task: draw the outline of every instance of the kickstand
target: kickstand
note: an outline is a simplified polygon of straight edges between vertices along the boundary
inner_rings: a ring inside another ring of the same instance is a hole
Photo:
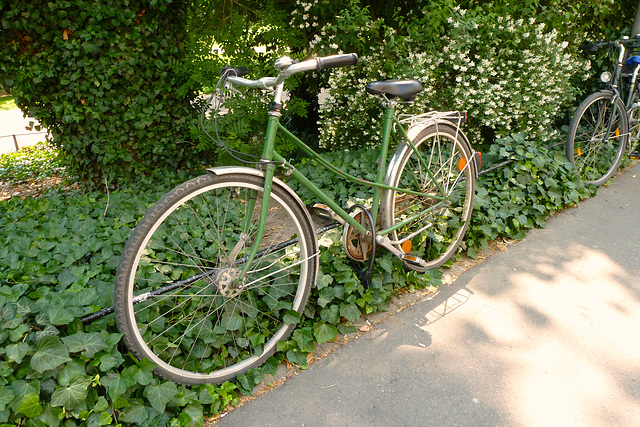
[[[362,205],[357,204],[353,206],[351,210],[358,208],[365,214],[369,221],[371,233],[371,239],[372,249],[371,254],[368,265],[365,269],[360,269],[355,262],[351,262],[352,267],[356,273],[356,275],[365,288],[370,288],[371,286],[372,270],[373,268],[376,251],[375,224],[373,223],[373,219],[369,211]]]
[[[355,262],[351,262],[352,266],[356,274],[356,275],[365,288],[367,289],[371,287],[371,283],[372,273],[371,269],[372,265],[370,264],[367,268],[360,270],[355,264]]]

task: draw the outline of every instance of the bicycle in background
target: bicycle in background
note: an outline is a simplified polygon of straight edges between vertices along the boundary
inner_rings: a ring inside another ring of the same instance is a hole
[[[565,147],[567,157],[573,165],[581,179],[587,184],[602,185],[613,175],[621,163],[626,147],[631,158],[640,158],[637,146],[640,135],[640,114],[638,110],[638,76],[640,56],[629,56],[629,48],[640,46],[640,37],[636,37],[606,42],[598,42],[581,46],[581,49],[595,52],[604,47],[609,47],[611,56],[617,53],[614,72],[603,72],[600,77],[601,81],[607,84],[607,89],[597,91],[589,96],[581,103],[572,117]]]

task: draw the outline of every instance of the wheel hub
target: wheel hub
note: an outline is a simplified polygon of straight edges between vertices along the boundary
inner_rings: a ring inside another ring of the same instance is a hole
[[[230,267],[226,268],[223,268],[216,272],[216,273],[212,280],[212,285],[224,296],[228,298],[236,297],[241,293],[245,283],[245,280],[238,280],[241,275],[241,270],[237,268]]]

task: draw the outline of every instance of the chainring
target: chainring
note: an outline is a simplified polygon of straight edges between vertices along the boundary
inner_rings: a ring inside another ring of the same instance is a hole
[[[350,259],[359,262],[367,261],[372,252],[373,248],[371,241],[372,237],[368,236],[362,234],[348,223],[345,223],[343,230],[343,240],[342,238],[343,247]],[[363,215],[362,211],[352,212],[351,216],[372,233],[371,226],[367,216]]]

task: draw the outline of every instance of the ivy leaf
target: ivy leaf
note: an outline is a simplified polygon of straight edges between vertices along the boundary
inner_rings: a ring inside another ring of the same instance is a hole
[[[338,333],[338,330],[334,326],[323,323],[319,323],[314,325],[313,330],[314,328],[314,335],[318,344],[322,344],[323,343],[334,339]]]
[[[109,347],[112,347],[118,344],[123,335],[124,334],[118,333],[110,333],[103,329],[100,333],[103,340]],[[148,359],[143,359],[146,360]]]
[[[22,401],[23,397],[30,393],[38,394],[39,396],[40,390],[40,382],[36,381],[27,382],[23,380],[17,380],[10,384],[8,387],[14,395],[14,403],[11,408],[16,408],[15,402],[18,401],[18,402]]]
[[[317,283],[316,285],[317,289],[321,289],[329,285],[333,282],[333,278],[330,274],[325,274],[321,271],[319,271],[318,274]]]
[[[335,295],[334,289],[330,287],[325,287],[319,291],[318,296],[317,304],[322,307],[324,307],[328,304],[334,299]]]
[[[57,277],[59,283],[62,287],[62,289],[65,289],[79,279],[76,276],[71,273],[69,269],[64,269]]]
[[[89,333],[79,332],[78,333],[62,338],[62,340],[72,354],[73,353],[82,352],[82,355],[88,358],[92,357],[98,352],[109,347],[103,340],[98,332]]]
[[[320,318],[326,322],[332,324],[337,324],[339,320],[339,307],[335,304],[333,304],[327,308],[320,310]]]
[[[286,356],[289,362],[304,367],[308,366],[307,365],[307,353],[302,351],[298,349],[292,349],[286,352]]]
[[[19,343],[8,345],[5,349],[6,355],[8,358],[16,363],[20,364],[27,353],[29,348],[28,344],[24,342],[19,342]]]
[[[43,408],[40,402],[38,394],[33,393],[29,393],[24,396],[20,404],[17,409],[17,412],[22,414],[29,418],[34,418],[39,416],[43,412]]]
[[[99,425],[108,425],[112,424],[112,415],[107,412],[102,412],[100,415]]]
[[[76,378],[68,387],[62,386],[57,388],[52,395],[51,400],[51,405],[63,407],[69,409],[77,408],[83,404],[88,394],[88,388],[91,383],[91,377],[84,376]]]
[[[390,257],[386,257],[382,258],[379,258],[379,262],[382,268],[387,272],[391,273],[393,270],[393,265],[392,261]]]
[[[96,402],[93,408],[94,413],[95,412],[99,412],[107,410],[109,406],[109,403],[104,396],[100,396]]]
[[[15,395],[10,389],[3,386],[0,386],[0,411],[4,411],[6,406],[7,405],[12,401]]]
[[[42,373],[47,370],[53,369],[71,360],[66,346],[62,343],[58,337],[54,336],[44,336],[38,342],[36,348],[36,352],[32,357],[30,361],[30,366],[39,373]]]
[[[133,380],[127,380],[118,373],[110,373],[105,377],[101,378],[100,383],[107,388],[108,394],[112,401],[114,401],[126,392],[128,386],[132,386],[136,382]]]
[[[285,324],[295,324],[299,323],[301,318],[301,314],[293,310],[286,310],[286,311],[283,317],[283,320]]]
[[[72,322],[76,318],[72,311],[67,307],[61,304],[53,304],[48,308],[47,313],[50,323],[58,326],[62,325],[66,325]]]
[[[63,386],[68,386],[77,378],[86,376],[86,365],[81,361],[77,359],[67,363],[61,371],[57,374],[58,385]]]
[[[298,345],[301,350],[309,352],[313,352],[315,349],[313,342],[314,338],[313,333],[310,327],[304,327],[306,328],[297,329],[292,333],[292,338]]]
[[[360,311],[356,305],[354,304],[342,304],[340,308],[340,315],[347,319],[349,321],[353,322],[359,319],[360,315],[361,315]]]
[[[100,358],[100,368],[103,372],[107,372],[113,368],[119,366],[123,363],[123,359],[121,354],[115,349],[112,354],[103,354]]]
[[[191,420],[186,426],[191,427],[203,427],[204,425],[203,407],[198,403],[194,402],[186,406],[182,413],[188,415]]]
[[[346,323],[342,323],[337,325],[338,331],[339,329],[340,334],[346,335],[348,334],[357,332],[358,329],[353,325],[347,325]]]
[[[177,386],[171,382],[167,381],[157,385],[149,385],[145,387],[144,395],[149,401],[152,407],[162,414],[166,408],[166,404],[172,400],[177,395],[178,391]]]
[[[143,404],[140,399],[135,399],[130,402],[130,405],[123,409],[121,417],[118,420],[134,424],[142,424],[146,421],[149,416],[149,411]]]
[[[58,427],[60,424],[60,418],[64,418],[63,408],[47,406],[39,417],[38,419],[43,422],[45,426]]]

